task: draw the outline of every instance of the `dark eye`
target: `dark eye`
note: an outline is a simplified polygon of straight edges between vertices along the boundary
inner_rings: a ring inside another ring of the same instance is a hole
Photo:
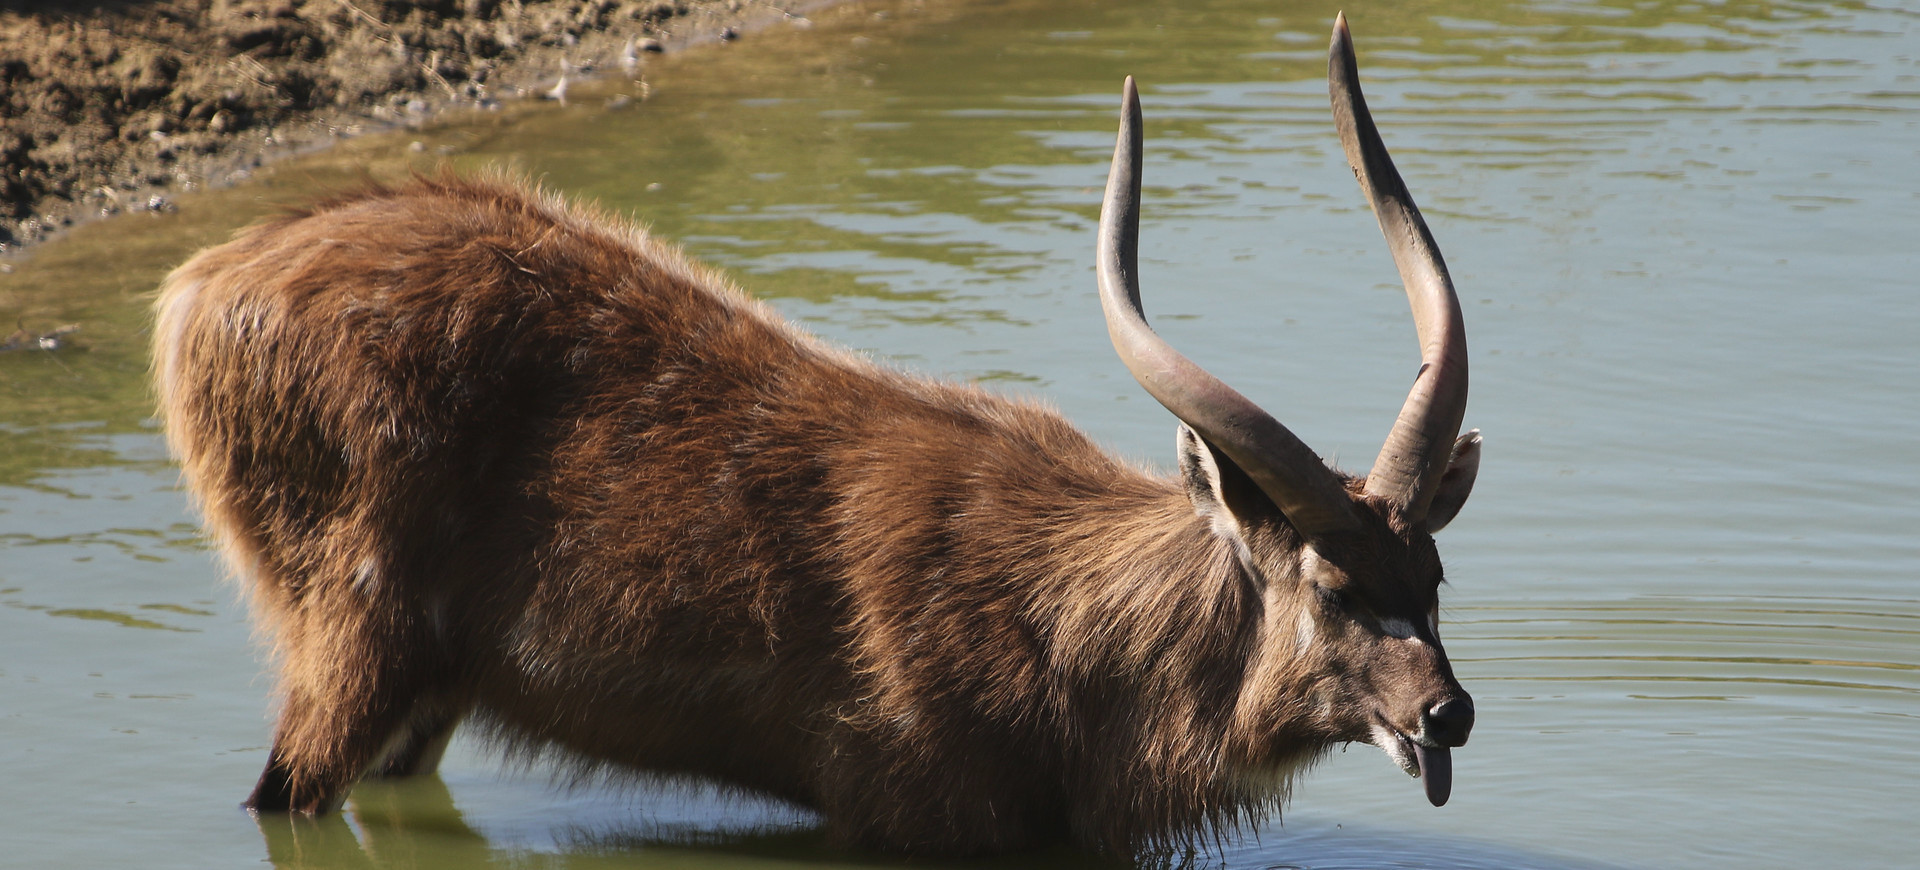
[[[1349,596],[1342,590],[1324,586],[1315,586],[1322,607],[1330,612],[1344,612],[1350,604]]]

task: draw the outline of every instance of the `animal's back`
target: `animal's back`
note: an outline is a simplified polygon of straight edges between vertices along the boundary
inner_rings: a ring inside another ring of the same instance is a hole
[[[551,470],[556,445],[591,433],[560,430],[609,399],[610,369],[647,382],[674,364],[675,345],[724,327],[740,313],[670,251],[612,230],[510,186],[458,181],[420,182],[401,188],[370,188],[246,232],[233,242],[200,254],[170,277],[160,296],[156,368],[162,407],[188,479],[217,530],[266,589],[281,589],[305,577],[345,574],[365,590],[382,585],[397,565],[361,564],[373,552],[297,554],[306,541],[323,540],[334,549],[369,550],[389,543],[472,538],[472,529],[443,527],[552,501],[550,493],[515,490]],[[348,571],[330,571],[319,563],[347,557]]]

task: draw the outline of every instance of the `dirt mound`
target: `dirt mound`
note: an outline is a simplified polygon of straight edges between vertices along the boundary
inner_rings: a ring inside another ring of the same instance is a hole
[[[788,14],[798,4],[724,0],[48,0],[6,3],[0,19],[0,251],[37,241],[78,220],[133,209],[168,208],[167,190],[230,179],[275,151],[296,151],[364,127],[419,120],[450,105],[481,105],[551,86],[565,68],[577,74],[631,65],[643,53],[703,38],[731,38],[740,22]]]

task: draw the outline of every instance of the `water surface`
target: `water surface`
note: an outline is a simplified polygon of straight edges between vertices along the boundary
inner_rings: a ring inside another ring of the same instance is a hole
[[[551,789],[543,769],[504,774],[478,743],[458,742],[439,782],[362,786],[343,816],[320,824],[255,823],[234,809],[265,758],[270,697],[243,613],[203,547],[152,422],[144,380],[148,295],[168,267],[278,203],[410,167],[512,165],[561,191],[642,217],[818,333],[899,364],[1046,398],[1119,453],[1168,466],[1173,424],[1112,359],[1092,291],[1091,240],[1122,76],[1139,78],[1148,122],[1142,282],[1156,328],[1349,469],[1367,466],[1418,362],[1399,281],[1340,155],[1326,107],[1323,54],[1334,3],[1196,2],[1174,17],[1149,2],[930,2],[844,5],[803,29],[780,26],[722,49],[654,62],[639,85],[614,81],[560,106],[526,106],[445,127],[358,140],[230,191],[185,197],[178,215],[133,215],[86,227],[0,275],[0,324],[83,325],[70,351],[0,354],[0,866],[728,866],[873,862],[824,853],[804,813],[700,790]],[[1472,502],[1441,540],[1449,571],[1442,630],[1481,715],[1472,744],[1458,752],[1453,802],[1438,811],[1373,748],[1336,753],[1301,782],[1285,821],[1195,860],[1234,867],[1770,867],[1908,865],[1920,848],[1911,816],[1920,774],[1920,405],[1909,377],[1920,359],[1913,237],[1920,206],[1920,79],[1915,16],[1893,4],[1734,2],[1347,2],[1375,115],[1446,254],[1466,306],[1475,375],[1467,422],[1487,433],[1487,459]]]

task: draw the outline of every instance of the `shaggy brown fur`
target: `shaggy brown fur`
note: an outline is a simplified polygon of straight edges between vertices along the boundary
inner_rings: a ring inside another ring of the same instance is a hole
[[[1291,774],[1336,741],[1368,740],[1382,722],[1410,734],[1437,699],[1463,697],[1429,628],[1441,571],[1429,537],[1355,491],[1366,533],[1309,548],[1237,470],[1187,443],[1185,478],[1152,476],[1110,457],[1048,408],[895,372],[822,344],[646,234],[506,182],[444,179],[365,189],[255,228],[197,256],[167,279],[158,306],[155,375],[173,449],[277,656],[283,707],[267,769],[249,804],[259,810],[329,811],[363,774],[430,772],[455,723],[472,714],[515,744],[644,772],[705,777],[817,808],[836,843],[914,852],[983,853],[1063,841],[1118,854],[1191,842],[1276,808]],[[1422,644],[1381,627],[1414,621]]]

